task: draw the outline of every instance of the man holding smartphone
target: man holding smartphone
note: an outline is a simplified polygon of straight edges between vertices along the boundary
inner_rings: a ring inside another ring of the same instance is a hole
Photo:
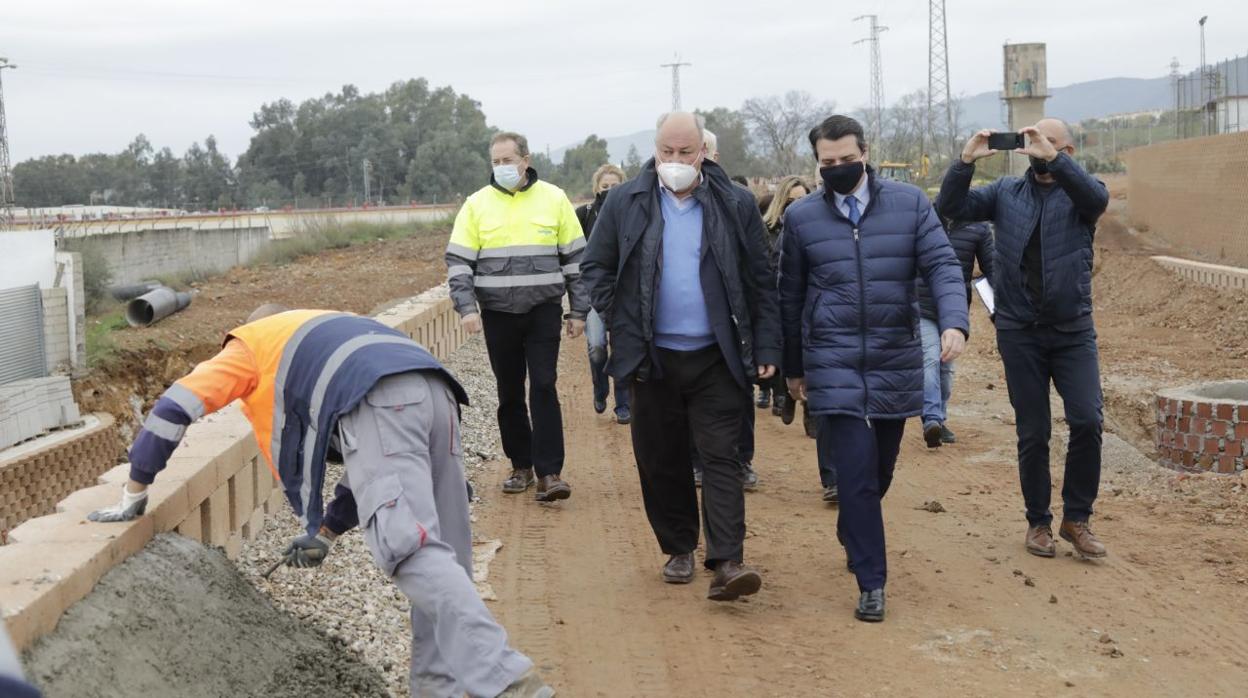
[[[1105,557],[1105,547],[1091,531],[1088,524],[1100,483],[1103,399],[1100,386],[1096,335],[1092,317],[1091,284],[1095,224],[1108,205],[1107,186],[1084,171],[1072,158],[1075,148],[1069,126],[1057,119],[1044,119],[1020,132],[1026,142],[1015,151],[1029,156],[1030,169],[1023,177],[1003,177],[988,185],[970,189],[976,161],[999,152],[991,146],[992,132],[980,131],[968,141],[960,158],[946,173],[936,206],[942,216],[959,220],[995,222],[996,232],[993,278],[998,346],[1004,365],[1010,400],[1015,410],[1020,477],[1029,528],[1024,542],[1028,552],[1043,557],[1055,557],[1056,549],[1051,527],[1049,442],[1051,433],[1049,386],[1051,380],[1061,396],[1070,433],[1062,493],[1064,511],[1059,533],[1084,558]]]

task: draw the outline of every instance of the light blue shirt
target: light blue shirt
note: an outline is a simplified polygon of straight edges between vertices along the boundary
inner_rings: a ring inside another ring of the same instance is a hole
[[[679,351],[693,351],[710,346],[715,342],[701,282],[700,268],[702,260],[703,206],[692,195],[680,200],[664,188],[659,199],[664,223],[662,246],[662,264],[655,307],[655,344],[662,348]]]
[[[857,209],[860,215],[864,212],[870,199],[870,194],[868,185],[869,177],[863,177],[858,187],[848,195],[844,195],[834,192],[834,200],[838,210],[848,218],[850,217],[849,206],[846,200],[850,195],[854,196],[857,201]]]

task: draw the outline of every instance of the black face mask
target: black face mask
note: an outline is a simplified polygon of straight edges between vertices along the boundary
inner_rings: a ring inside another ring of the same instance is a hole
[[[1029,157],[1030,162],[1030,166],[1033,172],[1038,175],[1044,175],[1049,174],[1049,163],[1043,159],[1032,156]]]
[[[603,190],[595,194],[594,201],[595,207],[600,207],[603,203],[608,194],[609,190],[608,188],[607,190]]]
[[[861,161],[846,164],[824,167],[819,170],[821,178],[828,189],[842,195],[848,195],[856,188],[865,170],[865,164]]]

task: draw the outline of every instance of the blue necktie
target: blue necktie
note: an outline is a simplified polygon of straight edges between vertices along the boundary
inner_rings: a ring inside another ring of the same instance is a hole
[[[858,201],[855,196],[850,195],[845,198],[845,200],[848,210],[848,217],[853,225],[857,226],[860,219],[860,212],[858,209]]]

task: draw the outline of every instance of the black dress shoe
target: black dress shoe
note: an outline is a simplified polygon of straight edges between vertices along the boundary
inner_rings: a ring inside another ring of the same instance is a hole
[[[942,425],[937,422],[926,422],[923,428],[923,437],[928,448],[937,448],[942,445],[941,440]]]
[[[616,420],[619,425],[629,425],[631,422],[631,411],[629,407],[619,407],[615,409]]]
[[[671,556],[663,568],[662,575],[664,582],[672,584],[687,584],[692,582],[694,578],[694,553],[686,553]]]
[[[859,602],[854,614],[858,620],[866,622],[880,622],[884,619],[885,611],[885,597],[884,588],[861,592]]]
[[[741,480],[744,491],[749,492],[753,492],[757,490],[759,480],[758,476],[751,463],[741,463],[742,471]]]
[[[944,425],[942,423],[941,430],[941,441],[945,444],[953,444],[957,442],[956,435]]]
[[[795,418],[797,400],[790,396],[786,395],[781,397],[780,408],[780,417],[784,425],[791,425]]]
[[[839,493],[837,484],[832,485],[824,488],[822,498],[825,503],[832,504],[839,504]]]
[[[602,414],[605,412],[607,405],[605,399],[599,399],[595,398],[593,403],[594,409],[597,414]]]
[[[534,474],[532,468],[515,468],[510,476],[503,484],[502,488],[504,493],[513,494],[522,493],[534,484],[535,480]]]
[[[767,388],[760,388],[756,399],[755,404],[758,409],[765,409],[770,406],[771,400],[771,391]]]
[[[708,599],[718,601],[731,601],[743,596],[755,594],[761,587],[761,575],[755,570],[736,561],[722,561],[717,565],[708,594]]]

